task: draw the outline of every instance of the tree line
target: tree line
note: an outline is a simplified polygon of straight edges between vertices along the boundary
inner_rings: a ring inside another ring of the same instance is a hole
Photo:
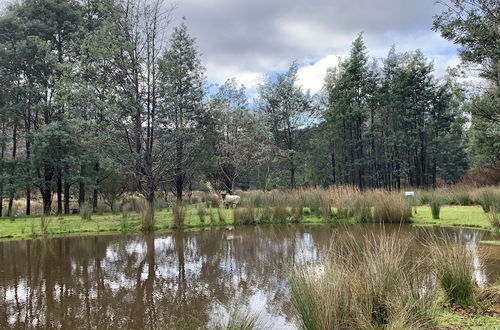
[[[441,31],[444,37],[464,46],[463,60],[484,66],[483,75],[491,84],[489,91],[471,98],[452,69],[442,80],[434,76],[432,62],[421,52],[397,53],[393,46],[384,60],[369,58],[361,33],[353,43],[349,55],[328,71],[323,90],[314,96],[297,83],[299,66],[293,62],[287,71],[273,75],[260,85],[257,98],[249,101],[245,88],[231,78],[221,85],[209,89],[201,55],[185,23],[172,27],[174,8],[160,0],[24,0],[7,6],[0,16],[0,139],[0,215],[11,215],[14,198],[26,199],[25,214],[30,215],[30,200],[40,197],[44,213],[50,214],[55,196],[57,214],[70,213],[70,200],[78,200],[79,206],[89,202],[95,210],[100,199],[112,205],[124,191],[142,193],[150,210],[150,220],[144,229],[152,229],[155,196],[171,194],[180,202],[193,190],[208,185],[214,190],[294,188],[301,186],[327,186],[331,184],[350,184],[365,188],[399,189],[406,186],[435,187],[440,181],[455,182],[472,166],[496,166],[499,160],[498,135],[498,30],[485,10],[499,5],[477,0],[475,10],[467,15],[444,13],[435,18],[435,29]],[[494,42],[490,52],[466,51],[469,43],[477,47],[478,42],[457,35],[457,24],[468,25],[475,34],[479,23],[490,39],[481,42]],[[494,146],[483,142],[493,137]],[[458,0],[453,10],[460,11]],[[473,20],[460,22],[466,16]]]

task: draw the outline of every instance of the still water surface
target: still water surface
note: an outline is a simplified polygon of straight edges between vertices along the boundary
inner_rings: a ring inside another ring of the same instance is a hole
[[[238,306],[259,315],[263,324],[274,329],[295,329],[297,324],[287,281],[292,264],[321,260],[329,248],[334,245],[332,233],[350,231],[357,239],[368,233],[378,234],[382,229],[377,225],[355,225],[347,227],[335,227],[327,225],[270,225],[238,227],[231,231],[216,229],[194,232],[179,232],[167,234],[126,236],[99,236],[13,242],[0,242],[0,329],[17,328],[63,328],[115,329],[171,328],[176,324],[197,323],[208,324],[227,317],[228,311]],[[476,279],[482,285],[495,281],[500,274],[500,247],[487,247],[476,245],[482,239],[492,239],[487,232],[462,229],[425,229],[407,226],[401,228],[388,226],[387,231],[397,230],[404,239],[416,238],[421,240],[428,236],[430,230],[440,234],[445,232],[456,240],[468,245],[472,251],[486,250],[488,256],[483,264],[476,259]],[[422,246],[416,243],[411,247],[414,254],[422,251]]]

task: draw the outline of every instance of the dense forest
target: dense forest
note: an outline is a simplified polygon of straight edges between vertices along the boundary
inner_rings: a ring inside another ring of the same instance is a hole
[[[159,0],[24,0],[7,6],[0,14],[0,138],[0,215],[10,215],[14,198],[26,199],[26,215],[30,214],[30,200],[42,199],[45,212],[70,213],[70,200],[97,206],[98,199],[112,201],[125,192],[140,192],[152,208],[156,196],[172,194],[180,201],[195,188],[217,190],[290,188],[347,184],[365,188],[435,187],[440,184],[458,182],[474,171],[498,172],[500,160],[500,58],[499,41],[500,11],[498,1],[448,1],[449,10],[434,18],[434,30],[460,46],[461,68],[450,68],[445,77],[435,77],[433,62],[420,51],[399,53],[394,45],[385,59],[370,58],[361,34],[353,41],[349,55],[328,71],[322,91],[315,96],[297,84],[299,65],[294,61],[286,72],[271,75],[259,88],[257,97],[249,99],[245,88],[230,77],[221,86],[209,86],[197,42],[189,33],[189,20],[174,27],[175,8]],[[468,88],[463,77],[477,73],[482,77],[481,90]]]

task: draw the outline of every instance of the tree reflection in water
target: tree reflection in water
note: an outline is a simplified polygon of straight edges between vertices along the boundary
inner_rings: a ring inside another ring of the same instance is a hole
[[[295,226],[273,226],[239,227],[232,231],[214,229],[198,232],[176,232],[171,234],[135,236],[99,236],[0,243],[0,328],[68,328],[72,327],[141,329],[162,327],[183,322],[189,317],[203,324],[219,319],[235,306],[243,306],[261,315],[263,322],[276,328],[295,328],[296,321],[286,278],[295,264],[320,261],[331,246],[335,247],[332,232],[348,230],[356,237],[381,230],[379,226],[362,225],[343,228],[321,225]],[[478,263],[476,272],[479,282],[494,279],[500,274],[500,248],[492,247],[484,267]],[[488,233],[472,230],[454,229],[445,231],[458,243],[467,243],[475,252],[482,248],[474,244]],[[399,234],[405,239],[412,237],[423,239],[429,234],[428,230],[409,227],[398,229],[395,225],[386,230],[400,230]],[[412,249],[416,253],[422,253],[422,246],[416,243]],[[432,229],[439,234],[440,229]]]

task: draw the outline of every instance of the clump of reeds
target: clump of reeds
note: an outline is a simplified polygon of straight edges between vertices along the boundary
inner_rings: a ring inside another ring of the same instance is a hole
[[[438,220],[436,219],[440,219],[440,213],[441,207],[446,203],[445,199],[441,196],[436,194],[432,194],[430,198],[429,205],[430,209],[431,207],[432,218]]]
[[[211,328],[217,330],[255,330],[261,328],[259,319],[259,315],[253,314],[248,311],[243,311],[239,309],[235,309],[229,313],[229,320],[219,322],[210,327]]]
[[[435,272],[440,286],[443,290],[448,301],[465,307],[474,303],[474,290],[475,286],[474,275],[474,257],[470,249],[464,244],[458,244],[450,238],[439,239],[433,236],[428,245],[432,264],[432,268]]]
[[[238,208],[233,210],[233,214],[234,224],[239,225],[246,225],[251,224],[256,222],[256,212],[254,207],[250,205],[246,207],[244,207]]]
[[[493,228],[500,229],[500,203],[498,206],[495,202],[495,205],[491,206],[490,209],[490,213],[488,213],[488,219],[490,223],[490,224]]]
[[[224,212],[224,210],[220,208],[217,209],[218,213],[219,223],[224,224],[226,223],[226,218]]]
[[[432,308],[436,294],[431,286],[422,289],[428,278],[418,270],[418,261],[408,259],[408,247],[411,242],[398,239],[396,235],[389,235],[384,233],[378,237],[366,235],[360,244],[353,236],[339,242],[324,263],[317,267],[305,267],[298,270],[292,275],[291,282],[293,300],[304,329],[339,329],[424,328],[432,325]]]
[[[373,221],[372,209],[373,203],[373,199],[370,195],[366,194],[362,194],[353,200],[352,205],[352,213],[355,218],[357,222],[364,223]]]
[[[265,207],[264,207],[260,210],[259,221],[262,224],[271,223],[272,221],[273,215],[273,211],[271,207],[267,206]]]
[[[197,214],[199,218],[201,224],[205,224],[205,218],[207,215],[207,211],[203,203],[202,205],[198,206],[197,210]]]
[[[92,206],[88,203],[83,203],[80,207],[80,215],[82,219],[83,220],[90,221],[92,217],[93,210]]]
[[[384,223],[409,223],[411,219],[411,208],[407,202],[401,195],[397,194],[392,194],[387,193],[383,194],[379,194],[378,198],[374,205],[373,214],[374,220]]]
[[[481,205],[485,213],[491,212],[490,211],[492,205],[500,205],[500,193],[492,189],[484,189],[479,195],[476,200],[477,203]]]
[[[288,213],[286,207],[285,207],[283,202],[279,199],[275,199],[273,208],[272,209],[272,221],[275,223],[286,223],[288,220]]]
[[[354,216],[353,212],[352,201],[353,200],[345,198],[343,199],[338,199],[336,205],[336,217],[340,219],[348,219]]]
[[[184,227],[186,215],[186,207],[181,203],[183,202],[176,202],[173,206],[173,225],[172,225],[174,229],[181,229]]]
[[[213,208],[219,208],[220,206],[221,201],[219,197],[217,195],[213,194],[210,197],[210,206]]]
[[[300,223],[303,219],[303,202],[301,198],[297,196],[293,199],[293,203],[291,215],[291,221],[295,223]]]

